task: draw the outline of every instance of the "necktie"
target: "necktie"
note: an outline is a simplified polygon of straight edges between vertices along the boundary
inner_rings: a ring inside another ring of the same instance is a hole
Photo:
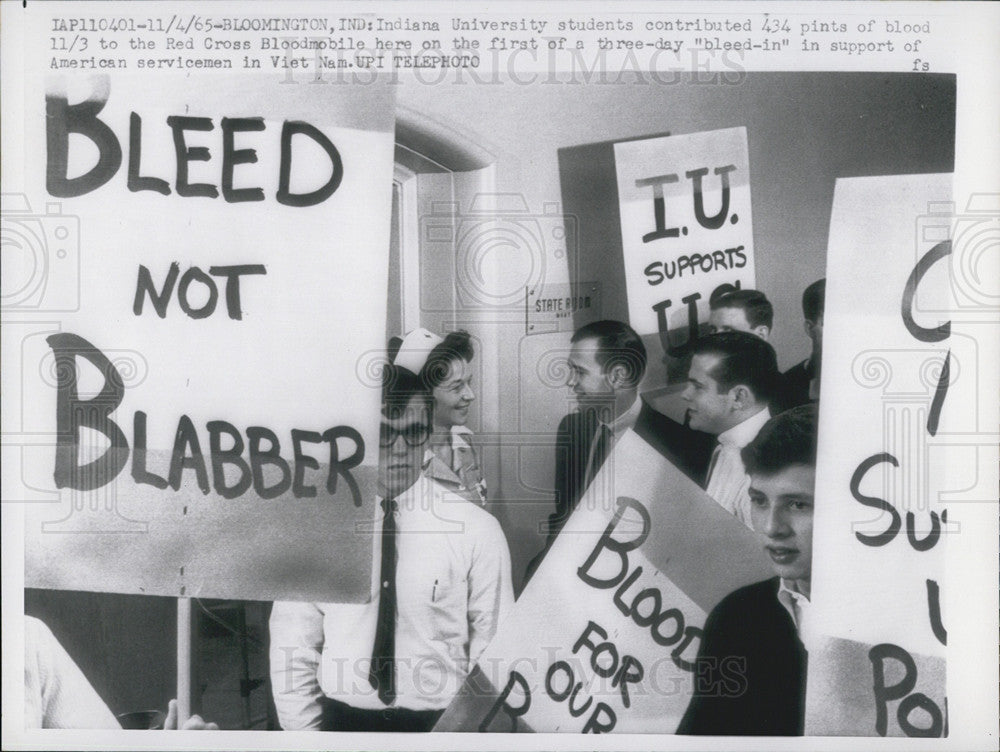
[[[705,482],[704,486],[707,490],[710,484],[718,462],[722,449],[721,443],[716,442],[705,478]]]
[[[375,638],[369,675],[369,681],[376,690],[381,701],[387,705],[392,704],[396,698],[394,656],[395,650],[396,586],[396,526],[395,513],[397,506],[395,499],[383,499],[382,504],[384,515],[382,529],[382,542],[380,580],[380,595]]]
[[[606,424],[601,423],[599,428],[597,437],[588,470],[585,486],[585,488],[589,486],[602,466],[606,458],[610,448],[613,434],[610,428]]]

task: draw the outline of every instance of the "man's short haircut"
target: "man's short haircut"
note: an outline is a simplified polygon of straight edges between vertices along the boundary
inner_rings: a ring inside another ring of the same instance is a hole
[[[429,410],[428,423],[432,418],[433,400],[430,390],[420,376],[403,367],[394,365],[394,361],[403,340],[397,336],[390,339],[387,351],[389,361],[382,370],[381,396],[381,412],[386,417],[394,419],[403,414],[412,397],[417,396],[425,402]]]
[[[814,404],[807,404],[788,410],[769,420],[761,429],[755,439],[742,450],[741,455],[747,474],[772,475],[794,465],[816,466],[817,458],[818,406]]]
[[[701,336],[696,339],[692,347],[692,355],[715,355],[720,359],[709,374],[717,381],[720,392],[727,392],[739,383],[749,387],[760,402],[770,402],[775,395],[780,377],[774,348],[766,341],[748,332],[738,331],[728,331]]]
[[[825,301],[825,277],[809,285],[804,291],[802,297],[802,308],[804,317],[807,321],[816,322],[819,318],[823,316]]]
[[[420,375],[427,387],[432,389],[442,384],[447,377],[450,365],[454,361],[460,359],[467,361],[471,361],[475,355],[469,332],[463,330],[447,333],[442,341],[431,350],[421,371]]]
[[[770,330],[773,326],[773,306],[764,294],[758,290],[740,289],[719,296],[710,302],[710,310],[714,311],[723,308],[737,308],[743,310],[746,318],[751,328],[755,328],[762,325],[767,326]]]
[[[625,367],[626,375],[626,385],[631,387],[638,386],[644,375],[647,363],[647,355],[645,347],[639,335],[627,324],[614,320],[600,320],[588,324],[576,330],[571,338],[571,343],[576,343],[586,339],[595,339],[597,343],[596,361],[601,367],[604,374],[608,373],[616,366],[621,365]]]

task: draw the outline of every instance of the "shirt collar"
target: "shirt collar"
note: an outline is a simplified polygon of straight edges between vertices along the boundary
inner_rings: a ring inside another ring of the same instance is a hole
[[[756,436],[765,423],[771,418],[770,409],[766,407],[737,425],[718,435],[719,444],[729,444],[741,449],[750,443]]]
[[[642,400],[637,397],[629,408],[619,416],[610,424],[600,421],[600,425],[607,425],[612,431],[616,438],[629,429],[634,427],[642,407]]]
[[[433,491],[433,482],[421,474],[413,485],[395,497],[397,505],[397,512],[411,511],[418,508],[423,509],[429,508],[429,506]],[[377,494],[376,500],[380,510],[383,497]]]
[[[790,615],[797,630],[801,634],[803,630],[803,624],[804,616],[810,605],[810,601],[808,597],[794,589],[791,583],[781,578],[777,595],[779,602]]]

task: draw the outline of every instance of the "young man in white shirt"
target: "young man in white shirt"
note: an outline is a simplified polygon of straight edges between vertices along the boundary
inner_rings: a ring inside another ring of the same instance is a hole
[[[691,428],[716,435],[718,442],[711,458],[705,484],[706,493],[750,528],[749,479],[740,456],[741,450],[751,442],[771,415],[768,407],[780,379],[774,350],[766,341],[748,332],[728,331],[700,337],[694,342],[687,384],[682,396],[687,404]]]
[[[272,692],[282,728],[351,731],[429,731],[452,700],[513,602],[508,544],[495,518],[478,506],[438,486],[420,472],[432,422],[432,398],[424,383],[412,372],[394,365],[387,368],[382,398],[378,492],[381,511],[375,546],[371,601],[363,604],[275,602],[270,622]]]

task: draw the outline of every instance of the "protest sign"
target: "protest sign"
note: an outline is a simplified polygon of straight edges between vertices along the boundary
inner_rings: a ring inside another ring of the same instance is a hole
[[[945,453],[934,451],[935,437],[954,409],[947,395],[961,365],[971,366],[966,346],[950,337],[949,240],[923,232],[921,219],[951,197],[951,176],[939,174],[846,179],[837,181],[831,220],[822,379],[821,418],[810,623],[806,641],[809,652],[806,734],[939,737],[947,735],[946,665],[947,619],[941,608],[949,512],[940,499],[948,485]]]
[[[26,205],[24,232],[35,230],[37,255],[5,269],[26,279],[19,305],[5,299],[5,314],[25,325],[20,339],[5,338],[5,367],[18,375],[20,426],[5,433],[5,458],[15,461],[21,472],[4,474],[4,498],[26,501],[25,583],[28,587],[251,599],[364,600],[369,594],[379,398],[376,352],[384,346],[388,235],[393,151],[393,99],[384,88],[306,90],[271,86],[263,96],[248,77],[203,76],[194,88],[184,78],[150,79],[124,76],[52,77],[25,102],[28,196],[46,196],[48,207]],[[40,289],[30,287],[34,263],[51,265]]]
[[[479,667],[435,730],[490,731],[673,733],[690,699],[702,626],[709,611],[731,591],[772,574],[754,534],[712,500],[637,434],[629,432],[618,442],[479,663]]]
[[[659,333],[669,356],[683,355],[685,336],[696,336],[698,324],[707,320],[711,296],[737,288],[755,287],[753,232],[746,128],[729,129],[616,143],[614,147],[620,208],[620,217],[630,324],[641,335]]]

